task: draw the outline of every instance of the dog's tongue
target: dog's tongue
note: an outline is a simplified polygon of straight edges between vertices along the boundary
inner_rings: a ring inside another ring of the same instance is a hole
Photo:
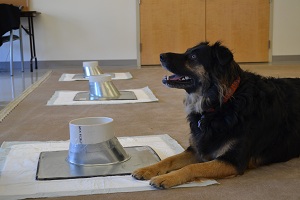
[[[168,77],[170,81],[171,80],[180,80],[182,76],[180,76],[175,74],[173,75],[172,75]]]

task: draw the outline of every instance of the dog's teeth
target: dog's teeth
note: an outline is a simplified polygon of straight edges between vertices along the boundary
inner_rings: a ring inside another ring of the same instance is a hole
[[[183,77],[182,76],[181,80],[187,80],[191,79],[187,76]]]
[[[166,80],[169,80],[169,76],[166,76]]]

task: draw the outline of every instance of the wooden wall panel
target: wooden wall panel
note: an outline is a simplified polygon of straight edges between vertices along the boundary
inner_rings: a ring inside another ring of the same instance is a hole
[[[195,45],[205,40],[205,0],[141,0],[140,9],[140,26],[142,50],[141,51],[141,65],[156,65],[160,63],[159,58],[160,53],[172,51],[173,52],[185,52],[186,49]]]
[[[211,42],[214,42],[220,40],[233,51],[236,61],[241,62],[267,62],[269,58],[269,23],[270,9],[269,0],[206,0],[206,39]]]

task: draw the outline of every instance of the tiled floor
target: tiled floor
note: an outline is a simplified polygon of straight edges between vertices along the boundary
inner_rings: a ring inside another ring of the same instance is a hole
[[[9,69],[0,69],[0,110],[4,107],[11,101],[20,95],[24,90],[30,86],[35,82],[49,70],[43,69],[38,69],[31,73],[29,69],[25,69],[25,71],[23,74],[19,69],[15,69],[14,74],[14,76],[10,76],[10,74]]]

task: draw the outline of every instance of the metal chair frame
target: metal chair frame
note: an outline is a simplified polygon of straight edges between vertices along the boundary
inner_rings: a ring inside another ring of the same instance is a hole
[[[13,29],[9,31],[9,36],[1,36],[3,41],[3,43],[8,42],[10,43],[10,51],[9,49],[10,55],[10,75],[12,76],[14,75],[13,58],[13,41],[18,40],[19,38],[20,44],[20,49],[21,65],[21,69],[23,73],[24,71],[24,63],[23,48],[22,31],[22,27],[20,22],[19,29],[19,36],[15,35],[14,36]],[[21,10],[21,7],[20,8]]]

